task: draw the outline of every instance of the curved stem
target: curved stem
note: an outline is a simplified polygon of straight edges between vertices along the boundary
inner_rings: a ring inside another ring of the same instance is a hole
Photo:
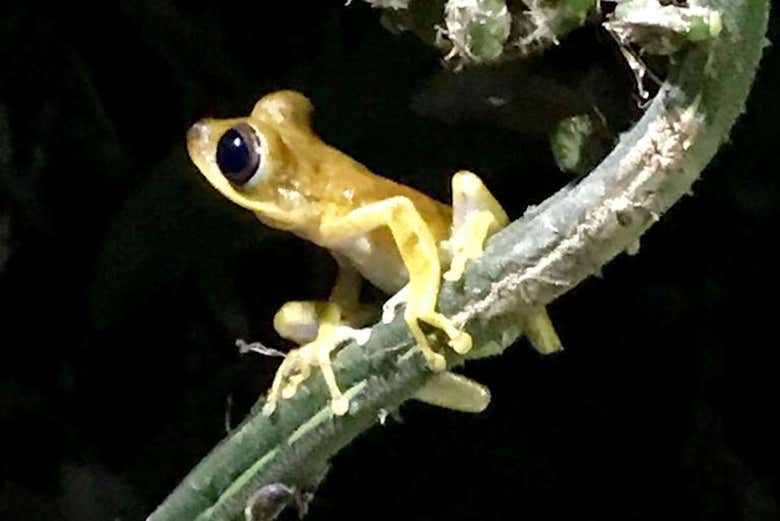
[[[460,284],[444,286],[439,303],[443,311],[466,323],[476,342],[472,358],[499,353],[520,335],[523,313],[551,301],[594,272],[619,253],[633,246],[639,238],[672,204],[685,194],[721,145],[744,106],[763,49],[768,13],[768,0],[710,0],[699,2],[721,12],[725,28],[719,38],[686,52],[643,117],[596,170],[578,184],[566,187],[492,238],[484,256],[470,266]],[[395,409],[418,388],[429,374],[420,356],[403,356],[412,349],[412,341],[400,319],[391,325],[376,325],[366,346],[348,346],[333,360],[340,381],[352,403],[349,415],[333,418],[328,405],[326,388],[319,377],[311,378],[293,399],[283,402],[271,418],[261,415],[259,406],[189,474],[148,520],[153,521],[205,519],[224,521],[242,518],[248,499],[265,484],[282,483],[306,490],[320,479],[331,456],[376,422],[380,412]],[[452,357],[453,364],[463,361]]]

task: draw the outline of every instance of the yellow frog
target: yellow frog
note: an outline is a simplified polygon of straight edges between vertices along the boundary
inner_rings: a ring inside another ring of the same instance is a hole
[[[507,215],[476,175],[461,171],[452,178],[453,206],[444,205],[411,188],[373,174],[366,167],[321,141],[311,128],[312,103],[302,94],[292,91],[279,91],[260,98],[249,117],[230,119],[204,119],[191,127],[187,135],[188,151],[194,163],[213,186],[234,203],[254,212],[258,219],[269,226],[291,232],[331,251],[339,266],[338,277],[328,301],[297,301],[285,303],[273,319],[278,334],[301,345],[289,353],[279,368],[264,405],[264,413],[272,414],[280,400],[292,397],[314,367],[319,367],[330,391],[332,411],[339,416],[348,413],[349,403],[339,388],[331,363],[331,353],[350,338],[364,344],[369,330],[359,329],[370,315],[358,300],[362,277],[392,296],[383,306],[383,321],[390,322],[397,306],[405,303],[403,317],[431,370],[437,373],[415,397],[427,402],[459,410],[480,411],[489,403],[489,393],[482,385],[446,371],[445,357],[433,348],[419,323],[424,322],[446,333],[451,348],[461,355],[472,349],[472,337],[435,309],[443,271],[445,280],[459,280],[468,261],[481,255],[485,238],[508,223]],[[530,337],[539,351],[547,353],[560,349],[560,343],[544,310],[530,322],[536,330]]]

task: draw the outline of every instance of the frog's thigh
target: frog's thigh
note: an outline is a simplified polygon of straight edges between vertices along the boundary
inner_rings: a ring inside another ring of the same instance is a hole
[[[429,404],[458,411],[474,413],[482,412],[490,402],[490,392],[488,388],[466,377],[450,372],[441,372],[431,376],[421,388],[416,391],[413,398]]]
[[[448,335],[452,347],[461,353],[471,348],[471,339],[467,334],[458,330],[450,320],[435,311],[440,284],[440,267],[437,246],[425,222],[409,199],[401,195],[364,206],[342,216],[324,219],[320,229],[326,240],[336,242],[360,235],[382,226],[388,226],[409,274],[409,289],[408,300],[404,315],[407,324],[430,367],[435,370],[443,370],[446,364],[443,356],[433,351],[417,321],[421,320],[441,329]]]
[[[274,328],[280,336],[301,345],[314,341],[318,335],[322,315],[329,306],[337,306],[339,313],[339,327],[338,332],[342,336],[349,330],[356,331],[355,338],[359,338],[358,334],[363,332],[360,328],[374,321],[378,315],[379,311],[375,307],[361,305],[357,303],[346,309],[336,301],[323,301],[311,300],[309,301],[290,301],[281,306],[275,315],[273,322]]]
[[[361,306],[358,300],[362,281],[360,274],[347,260],[337,255],[333,255],[339,268],[336,281],[331,291],[328,301],[313,300],[309,301],[291,301],[284,304],[277,312],[274,318],[274,327],[278,334],[301,345],[313,341],[317,336],[320,323],[320,317],[331,303],[338,306],[340,320],[348,325],[360,327],[370,322],[378,313],[367,306]]]
[[[317,336],[320,324],[320,317],[327,305],[326,301],[290,301],[281,306],[274,317],[273,324],[276,331],[281,337],[291,340],[300,345],[312,342]]]
[[[291,301],[284,304],[277,312],[274,318],[274,328],[280,336],[301,345],[312,342],[318,337],[323,313],[331,306],[335,306],[338,310],[339,318],[337,322],[338,327],[332,331],[343,341],[349,339],[358,340],[361,344],[366,342],[360,340],[365,331],[362,327],[374,321],[378,314],[378,310],[369,306],[360,306],[348,312],[348,316],[344,316],[346,312],[338,304],[328,301]]]
[[[462,171],[455,174],[452,179],[453,203],[453,231],[449,243],[452,254],[449,270],[444,274],[444,278],[451,281],[460,280],[467,262],[482,255],[485,239],[508,224],[508,218],[502,207],[477,176],[469,171]]]

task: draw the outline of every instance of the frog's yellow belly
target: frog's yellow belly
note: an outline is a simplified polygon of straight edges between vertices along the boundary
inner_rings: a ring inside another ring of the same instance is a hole
[[[409,277],[408,272],[390,234],[383,230],[378,230],[344,240],[337,244],[328,246],[331,250],[348,259],[366,280],[387,294],[394,294],[407,284]]]

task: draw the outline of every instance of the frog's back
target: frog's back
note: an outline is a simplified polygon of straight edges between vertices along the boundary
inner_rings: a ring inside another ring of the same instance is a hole
[[[261,121],[273,128],[283,145],[282,150],[285,157],[279,158],[285,165],[286,175],[278,176],[274,181],[276,185],[296,192],[309,203],[328,206],[345,214],[360,207],[396,196],[403,196],[409,198],[429,226],[435,238],[442,241],[448,237],[451,220],[450,206],[441,203],[412,188],[375,174],[363,165],[337,149],[323,142],[311,127],[311,105],[308,99],[295,91],[279,91],[263,97],[256,106],[251,117]]]
[[[270,126],[278,137],[280,144],[277,160],[283,165],[269,186],[276,192],[276,199],[287,206],[289,211],[310,211],[312,216],[301,225],[289,228],[292,232],[333,251],[352,262],[365,278],[387,293],[394,293],[408,282],[408,274],[389,229],[385,226],[345,239],[337,239],[324,235],[321,230],[322,220],[345,216],[359,208],[398,196],[404,197],[411,201],[437,244],[449,238],[452,215],[451,208],[412,188],[374,174],[366,167],[340,151],[326,144],[313,132],[310,122],[311,105],[303,95],[289,91],[282,91],[265,97],[257,104],[252,117]],[[257,214],[264,221],[264,216]]]

